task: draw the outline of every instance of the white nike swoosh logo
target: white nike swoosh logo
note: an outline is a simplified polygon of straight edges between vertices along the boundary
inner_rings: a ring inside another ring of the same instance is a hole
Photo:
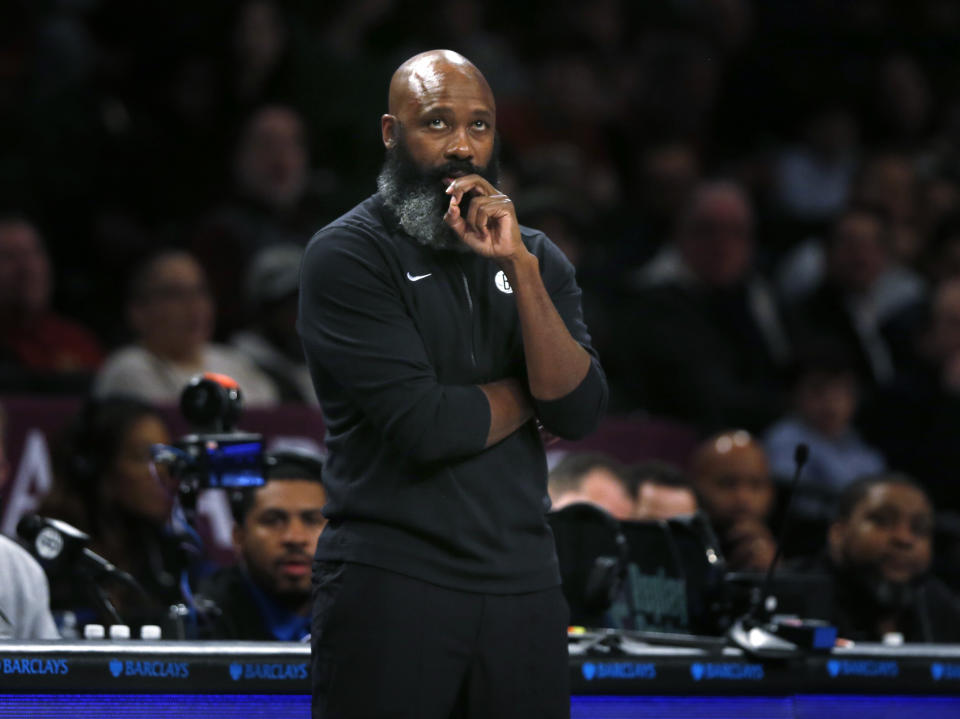
[[[406,276],[408,280],[412,282],[416,282],[432,275],[432,273],[429,273],[421,275],[414,276],[407,272]]]

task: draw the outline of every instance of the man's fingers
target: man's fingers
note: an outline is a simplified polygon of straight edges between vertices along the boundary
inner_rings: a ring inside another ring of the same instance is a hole
[[[487,199],[486,197],[475,196],[470,199],[466,220],[469,227],[479,233],[485,234],[487,226],[487,218],[484,210]]]
[[[493,195],[483,195],[473,177],[489,186],[483,179],[476,176],[469,176],[464,178],[459,178],[446,189],[451,198],[443,219],[470,249],[484,257],[495,257],[507,254],[515,241],[512,235],[518,235],[512,200],[504,194],[493,189]],[[469,201],[465,209],[462,204],[465,195]]]
[[[492,184],[478,174],[472,174],[454,179],[446,189],[446,193],[456,196],[459,202],[464,194],[474,191],[477,194],[487,196],[498,194],[498,190],[492,186]]]
[[[451,198],[447,211],[444,216],[444,220],[458,235],[463,236],[466,229],[466,224],[460,213],[459,200],[455,196]]]
[[[471,200],[466,219],[469,226],[479,232],[485,232],[491,227],[491,222],[510,213],[513,202],[505,195],[497,194],[492,196],[480,197],[475,196]]]

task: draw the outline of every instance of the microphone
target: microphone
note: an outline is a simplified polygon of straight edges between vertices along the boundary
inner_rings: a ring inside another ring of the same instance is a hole
[[[803,468],[809,457],[809,448],[807,444],[801,442],[796,445],[794,453],[794,473],[789,488],[788,500],[779,534],[777,538],[775,554],[767,570],[762,587],[759,603],[755,603],[749,614],[755,615],[759,605],[765,602],[771,590],[775,569],[781,555],[790,520],[793,501]]]
[[[798,656],[801,651],[800,643],[811,649],[828,650],[833,647],[837,633],[836,628],[823,623],[809,620],[799,620],[780,623],[768,623],[768,616],[776,607],[767,605],[771,592],[776,566],[780,558],[791,515],[793,501],[803,468],[809,457],[809,447],[803,443],[797,443],[794,454],[794,472],[789,488],[789,493],[783,521],[777,540],[776,550],[768,568],[762,586],[755,592],[748,612],[733,624],[728,631],[728,638],[746,653],[757,658],[780,659]]]
[[[76,559],[82,569],[95,578],[107,576],[121,580],[143,591],[134,578],[128,573],[118,568],[108,560],[92,551],[86,546],[90,541],[89,535],[63,521],[28,513],[20,519],[16,528],[17,535],[29,544],[34,554],[43,562],[53,563],[59,560]]]

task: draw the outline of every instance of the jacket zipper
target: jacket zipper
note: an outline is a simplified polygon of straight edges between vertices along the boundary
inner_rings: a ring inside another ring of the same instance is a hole
[[[475,341],[473,327],[473,302],[466,274],[461,266],[460,271],[461,277],[465,291],[470,317],[470,355],[473,368],[477,369],[477,363],[475,349]]]

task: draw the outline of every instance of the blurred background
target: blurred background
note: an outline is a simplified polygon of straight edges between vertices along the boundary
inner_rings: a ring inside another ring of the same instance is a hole
[[[258,405],[314,405],[293,328],[299,252],[315,231],[373,192],[382,157],[379,126],[390,75],[400,62],[425,48],[446,47],[462,52],[484,72],[496,94],[505,191],[514,198],[522,222],[546,231],[577,268],[587,320],[611,384],[611,418],[595,447],[626,460],[667,459],[684,468],[698,440],[734,427],[762,438],[774,478],[789,477],[796,441],[811,444],[811,466],[823,458],[807,507],[810,516],[824,518],[830,497],[861,473],[891,468],[919,479],[950,527],[950,511],[960,507],[960,137],[960,5],[952,0],[763,2],[746,0],[578,1],[235,1],[5,0],[0,20],[0,397],[16,397],[8,431],[17,456],[33,416],[23,397],[79,398],[125,388],[102,364],[129,343],[216,343],[240,354],[266,376]],[[185,318],[162,338],[148,334],[179,313]],[[59,409],[36,421],[49,427],[66,414]],[[154,394],[144,399],[164,406],[176,396]]]
[[[663,2],[393,2],[389,0],[338,2],[121,2],[114,0],[7,0],[0,21],[0,209],[27,216],[40,230],[54,266],[54,307],[91,328],[108,348],[124,340],[124,276],[142,255],[158,245],[197,247],[237,233],[249,213],[281,238],[303,244],[315,230],[372,192],[382,156],[378,129],[390,74],[400,61],[423,48],[450,47],[473,59],[495,88],[508,186],[527,222],[541,225],[572,257],[588,290],[613,289],[671,238],[673,223],[699,179],[720,175],[742,184],[754,214],[755,264],[770,274],[806,239],[820,236],[858,190],[886,212],[893,258],[931,282],[950,269],[935,261],[944,220],[957,206],[960,111],[957,38],[960,8],[948,0],[767,3],[744,0],[670,0]],[[210,252],[208,274],[237,270],[229,253]],[[250,123],[265,105],[284,109],[266,121]],[[617,322],[610,323],[603,341],[616,345]],[[620,407],[638,409],[626,396]]]

